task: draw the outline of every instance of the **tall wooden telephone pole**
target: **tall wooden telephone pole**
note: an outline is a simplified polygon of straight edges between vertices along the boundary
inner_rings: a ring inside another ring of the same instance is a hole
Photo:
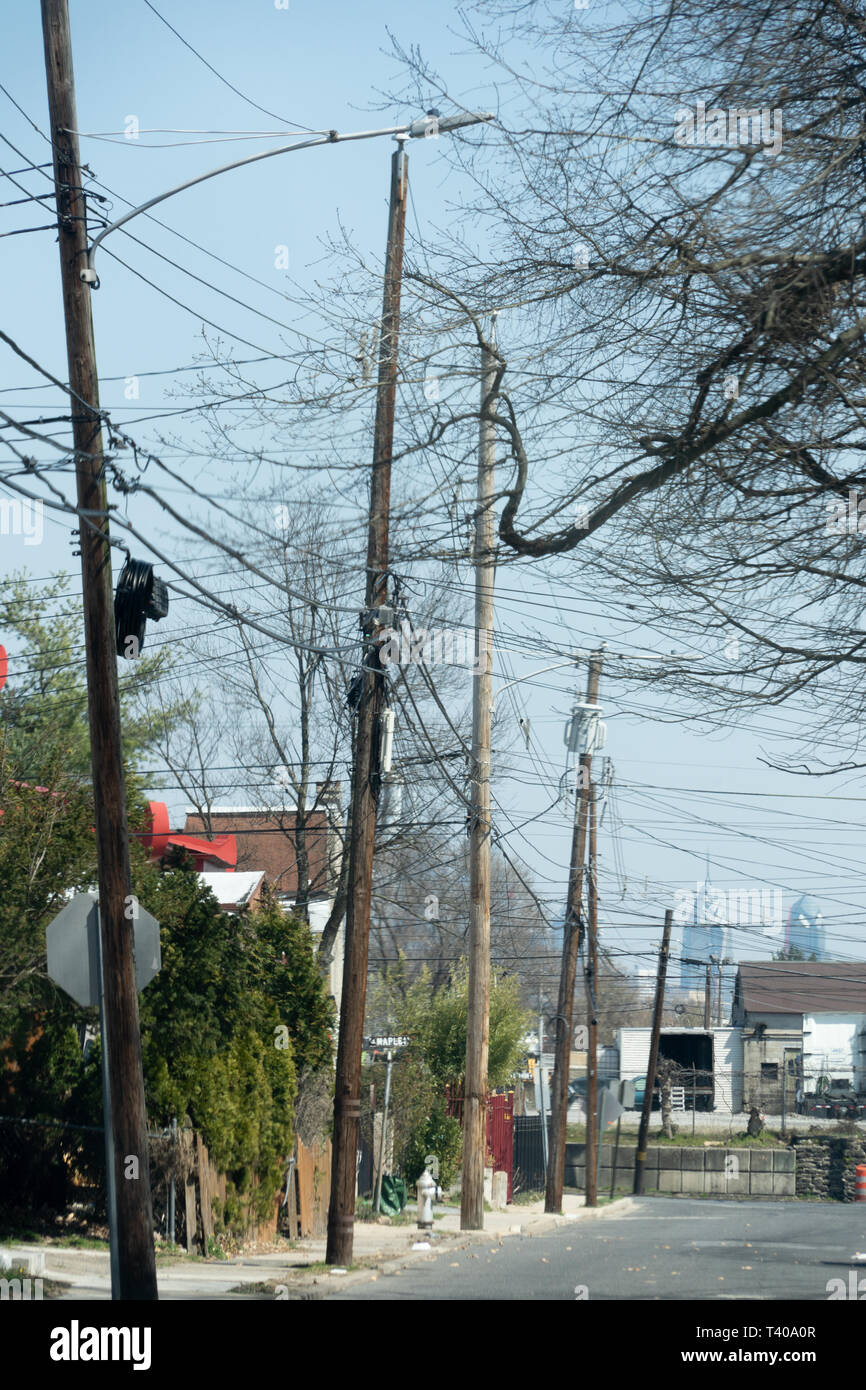
[[[574,994],[577,960],[584,932],[580,918],[583,870],[586,848],[592,757],[591,752],[580,752],[577,789],[558,1001],[555,1061],[552,1083],[550,1143],[545,1198],[545,1212],[558,1214],[561,1210],[564,1175],[567,1115],[569,1061],[572,1043]],[[596,653],[590,659],[586,700],[587,705],[596,706],[602,660],[601,653]]]
[[[101,1045],[107,1054],[112,1116],[116,1226],[112,1242],[118,1257],[112,1261],[112,1294],[118,1300],[156,1300],[157,1294],[145,1103],[134,958],[133,921],[125,915],[131,900],[129,844],[120,725],[114,609],[105,474],[89,287],[79,277],[87,262],[86,205],[79,154],[70,29],[67,0],[42,0],[41,6],[58,220],[58,227],[77,480],[91,756],[98,865],[100,930],[105,1027]]]
[[[380,718],[384,700],[384,670],[379,661],[378,632],[389,623],[379,621],[377,610],[386,603],[388,586],[390,488],[397,375],[397,359],[405,222],[408,193],[408,163],[403,138],[398,138],[398,147],[392,156],[390,199],[369,518],[361,681],[354,738],[349,880],[345,941],[345,956],[335,1088],[333,1154],[326,1257],[327,1263],[347,1265],[352,1259],[360,1108],[361,1061],[366,993],[375,829],[381,778],[379,766]]]
[[[598,1109],[598,1032],[597,1009],[598,962],[597,939],[598,934],[597,893],[597,813],[596,786],[592,783],[589,790],[589,850],[587,895],[588,903],[588,929],[586,943],[587,964],[585,976],[588,1020],[586,1130],[585,1165],[585,1203],[587,1207],[597,1206],[597,1153],[600,1140]]]
[[[657,1070],[667,965],[669,953],[673,916],[672,910],[668,909],[665,914],[662,944],[660,950],[654,1011],[644,1097],[639,1128],[635,1165],[633,1193],[638,1196],[645,1191],[645,1173],[647,1140]]]
[[[478,661],[473,683],[473,721],[471,775],[470,878],[470,938],[461,1194],[461,1230],[483,1230],[490,991],[490,864],[491,830],[490,808],[492,675],[492,639],[495,571],[494,478],[495,426],[483,414],[480,422],[474,552],[475,575],[475,625]],[[482,408],[495,387],[497,360],[493,351],[494,329],[488,343],[482,343],[481,400]]]

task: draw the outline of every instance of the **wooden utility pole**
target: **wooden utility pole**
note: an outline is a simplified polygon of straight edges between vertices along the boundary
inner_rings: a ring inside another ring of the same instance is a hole
[[[712,987],[711,978],[711,965],[708,961],[706,965],[705,996],[704,1005],[704,1030],[709,1031],[711,1023],[711,991]]]
[[[112,1122],[106,1133],[107,1152],[113,1153],[116,1218],[116,1268],[112,1268],[112,1296],[124,1300],[156,1300],[157,1294],[145,1103],[134,954],[130,869],[124,770],[122,758],[114,609],[103,449],[89,287],[79,277],[87,256],[86,202],[82,184],[70,33],[67,0],[42,0],[42,18],[57,209],[77,485],[91,756],[98,869],[100,934],[105,1023],[102,1046],[106,1051]]]
[[[597,1152],[600,1139],[598,1120],[598,1024],[596,1004],[597,970],[597,818],[596,786],[589,785],[589,836],[587,960],[585,975],[588,1021],[586,1143],[585,1154],[585,1203],[588,1208],[598,1204],[597,1187]]]
[[[473,684],[470,855],[470,935],[461,1191],[461,1230],[484,1229],[484,1169],[486,1150],[487,1077],[489,1040],[490,961],[490,734],[491,730],[493,601],[495,573],[494,470],[495,426],[482,412],[480,420],[474,550],[476,662]],[[493,351],[494,329],[489,342],[482,345],[481,390],[482,411],[495,386],[497,361]]]
[[[405,220],[408,193],[408,161],[401,137],[392,158],[390,198],[369,515],[361,681],[354,735],[349,874],[345,943],[345,956],[335,1088],[333,1154],[326,1257],[328,1264],[348,1265],[352,1260],[360,1106],[361,1059],[366,992],[376,814],[380,790],[380,717],[384,701],[384,669],[379,661],[378,633],[391,623],[379,621],[377,610],[387,602],[388,584],[390,487],[397,377],[397,359]]]
[[[538,1102],[538,1110],[541,1122],[541,1135],[544,1172],[546,1177],[548,1166],[548,1130],[544,1099],[543,1070],[544,1036],[543,1001],[541,985],[539,986],[538,1009],[538,1029],[539,1049],[537,1086]]]
[[[636,1155],[633,1194],[638,1195],[645,1191],[646,1147],[658,1059],[661,1022],[663,1010],[666,973],[673,916],[672,910],[668,909],[665,914],[663,938],[660,952],[650,1049]]]
[[[583,870],[586,848],[592,752],[580,752],[569,879],[557,1012],[555,1063],[552,1083],[550,1141],[544,1210],[549,1213],[561,1212],[565,1157],[569,1065],[572,1042],[574,993],[577,961],[583,938],[583,929],[580,915]],[[596,653],[590,659],[586,704],[596,705],[602,660],[601,653]]]

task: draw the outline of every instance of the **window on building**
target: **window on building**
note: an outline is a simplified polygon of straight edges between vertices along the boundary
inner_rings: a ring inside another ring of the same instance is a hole
[[[761,1063],[761,1079],[764,1081],[778,1081],[779,1077],[779,1064],[775,1063]]]

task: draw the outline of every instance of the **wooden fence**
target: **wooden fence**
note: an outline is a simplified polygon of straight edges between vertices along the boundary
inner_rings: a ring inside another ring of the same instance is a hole
[[[209,1243],[215,1235],[214,1203],[222,1205],[226,1197],[226,1179],[211,1159],[200,1134],[184,1129],[177,1135],[187,1176],[177,1195],[178,1211],[183,1204],[187,1252],[196,1250],[203,1254],[209,1253]],[[298,1140],[289,1188],[288,1234],[292,1237],[321,1237],[326,1234],[330,1194],[331,1142],[308,1147]],[[283,1190],[275,1200],[272,1216],[262,1221],[251,1221],[242,1233],[245,1240],[269,1244],[276,1241]]]
[[[330,1141],[308,1148],[298,1140],[296,1165],[299,1221],[300,1227],[299,1234],[303,1237],[321,1237],[326,1235],[329,1203],[332,1148]]]
[[[183,1201],[186,1249],[189,1253],[196,1249],[203,1254],[209,1254],[209,1244],[216,1232],[214,1209],[215,1202],[221,1207],[226,1197],[226,1177],[211,1159],[207,1148],[199,1134],[185,1129],[178,1134],[178,1143],[183,1153],[187,1175],[183,1190],[178,1191],[178,1209]],[[242,1233],[244,1239],[260,1243],[271,1243],[276,1237],[278,1214],[278,1198],[272,1216],[262,1221],[251,1220]]]

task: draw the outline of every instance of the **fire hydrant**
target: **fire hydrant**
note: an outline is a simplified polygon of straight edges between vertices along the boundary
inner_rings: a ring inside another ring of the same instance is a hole
[[[418,1200],[418,1214],[417,1227],[422,1230],[433,1230],[433,1203],[437,1188],[436,1183],[426,1167],[416,1184]]]

